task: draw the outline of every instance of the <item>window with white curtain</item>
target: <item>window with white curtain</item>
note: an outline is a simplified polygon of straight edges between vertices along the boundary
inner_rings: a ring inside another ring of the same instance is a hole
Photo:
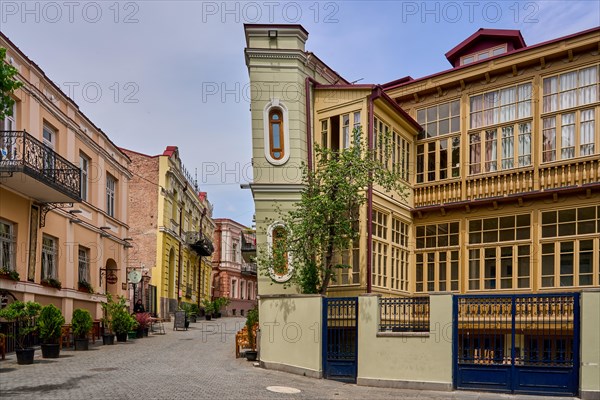
[[[561,119],[562,120],[561,127],[561,159],[567,159],[575,157],[575,113],[569,113],[567,114],[562,114]]]
[[[42,268],[41,275],[42,279],[51,278],[57,279],[57,258],[58,250],[57,239],[43,234],[42,247]]]
[[[597,151],[595,123],[597,108],[579,109],[575,108],[600,102],[600,65],[594,65],[544,78],[543,82],[542,127],[542,162],[549,162],[570,159],[577,157],[592,155]]]
[[[508,126],[501,129],[502,133],[502,169],[509,169],[514,167],[514,126]]]
[[[497,132],[494,128],[493,130],[486,130],[485,155],[485,172],[492,172],[497,171]]]
[[[593,103],[599,101],[599,91],[598,87],[599,81],[599,65],[593,66],[545,78],[543,81],[543,113],[563,110],[574,107]]]
[[[518,151],[518,166],[522,167],[531,165],[531,123],[523,123],[519,125]]]
[[[482,172],[494,172],[500,170],[504,170],[531,165],[531,121],[514,124],[492,129],[486,129],[482,134],[478,132],[470,134],[470,174],[476,174]],[[515,140],[518,140],[517,145],[515,145]],[[484,155],[482,161],[482,151]],[[514,135],[518,135],[517,139]],[[482,143],[482,136],[484,139]]]
[[[595,122],[594,109],[589,109],[581,111],[580,134],[580,154],[581,156],[594,154],[595,147],[594,144]]]
[[[86,282],[91,283],[90,274],[90,251],[87,247],[79,246],[78,251],[78,282]]]
[[[519,85],[492,91],[470,97],[470,129],[474,129],[503,123],[525,118],[531,117],[531,109],[532,87],[531,82]]]
[[[525,83],[483,93],[470,97],[470,111],[469,156],[470,174],[476,174],[484,172],[492,172],[531,165],[531,141],[532,93],[533,87],[531,83]]]
[[[543,162],[548,162],[556,160],[556,121],[554,117],[552,118],[544,118],[542,126],[543,126],[542,134],[543,136]]]
[[[542,119],[542,144],[543,148],[542,157],[542,162],[547,162],[571,159],[577,157],[586,156],[595,154],[597,148],[595,145],[595,115],[596,109],[577,110],[572,112],[552,115]]]

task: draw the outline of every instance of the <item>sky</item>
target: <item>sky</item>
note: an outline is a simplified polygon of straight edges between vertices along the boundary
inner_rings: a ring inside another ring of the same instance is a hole
[[[349,81],[364,83],[385,83],[408,75],[417,78],[451,68],[444,54],[480,28],[519,29],[528,45],[534,44],[600,26],[600,1],[269,1],[232,2],[216,1],[101,1],[12,1],[0,0],[0,28],[25,54],[42,68],[48,77],[78,104],[81,110],[119,146],[152,155],[161,153],[169,145],[178,146],[184,167],[197,176],[201,191],[206,191],[214,209],[214,218],[230,218],[251,227],[254,208],[251,192],[239,186],[252,180],[249,81],[244,56],[244,23],[301,23],[310,34],[306,47]]]

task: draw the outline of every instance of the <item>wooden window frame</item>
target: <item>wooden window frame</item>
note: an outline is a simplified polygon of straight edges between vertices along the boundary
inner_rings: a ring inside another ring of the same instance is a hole
[[[0,268],[6,268],[12,271],[16,269],[16,226],[14,223],[0,218],[0,223],[8,227],[8,232],[4,234],[0,237],[0,243],[3,243],[0,247],[0,256],[2,256],[2,259],[0,259]],[[5,247],[8,251],[8,261],[4,257],[4,251]]]
[[[278,161],[282,160],[285,156],[284,129],[283,111],[280,109],[275,107],[269,110],[269,150],[270,154],[273,159]],[[274,144],[275,140],[274,139],[273,127],[275,124],[279,124],[279,141],[280,147],[275,147]],[[274,115],[278,115],[279,119],[277,120],[273,118]],[[279,157],[275,156],[275,153],[280,153]]]

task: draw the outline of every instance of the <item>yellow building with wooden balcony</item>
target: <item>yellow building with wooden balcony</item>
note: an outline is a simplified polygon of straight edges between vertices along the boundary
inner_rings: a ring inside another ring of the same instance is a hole
[[[274,204],[286,211],[298,200],[301,187],[299,163],[314,164],[314,144],[340,150],[351,144],[353,128],[360,127],[376,150],[382,133],[389,137],[392,156],[386,167],[399,171],[410,193],[405,197],[379,191],[376,187],[365,192],[368,200],[356,225],[361,235],[343,261],[352,267],[341,271],[329,290],[330,295],[355,295],[361,293],[378,293],[390,296],[408,296],[443,291],[465,294],[494,293],[542,293],[600,287],[600,128],[600,27],[535,45],[527,45],[519,30],[480,29],[446,54],[452,68],[423,78],[406,77],[381,85],[351,84],[304,48],[309,34],[300,25],[246,25],[246,58],[252,90],[252,130],[254,182],[249,185],[255,198],[258,247],[270,245],[278,225]],[[297,293],[297,288],[268,283],[284,283],[293,273],[293,261],[285,275],[259,276],[259,294]]]
[[[105,293],[127,295],[126,274],[129,247],[128,206],[128,181],[132,177],[127,167],[128,159],[102,130],[97,127],[80,111],[79,107],[54,84],[37,65],[0,32],[0,46],[7,49],[6,61],[18,70],[16,78],[24,84],[12,95],[15,102],[11,115],[0,121],[0,272],[0,295],[3,305],[14,300],[37,301],[44,305],[53,304],[60,308],[68,322],[75,308],[88,309],[94,318],[102,317],[101,302],[105,300]]]
[[[122,149],[131,159],[129,166],[134,175],[130,185],[131,233],[135,246],[131,261],[144,271],[145,277],[140,285],[136,288],[136,298],[142,299],[147,311],[168,319],[183,303],[197,304],[201,308],[202,300],[211,298],[212,240],[215,224],[212,218],[212,204],[208,201],[207,192],[200,192],[195,179],[185,169],[176,146],[167,146],[163,152],[153,156],[140,153],[132,150]]]

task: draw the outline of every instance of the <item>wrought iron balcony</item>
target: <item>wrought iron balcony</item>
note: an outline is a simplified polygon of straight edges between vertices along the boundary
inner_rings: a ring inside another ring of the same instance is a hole
[[[256,276],[257,272],[257,265],[254,263],[246,263],[241,265],[241,273],[247,275],[252,275]]]
[[[212,242],[209,238],[204,235],[201,235],[200,232],[189,231],[185,233],[185,240],[187,245],[200,256],[210,256],[214,252],[214,248]]]
[[[81,201],[80,193],[81,177],[79,168],[33,137],[25,131],[0,131],[0,183],[12,189],[22,193],[43,203],[69,203]]]
[[[242,235],[241,251],[243,259],[247,262],[252,262],[256,256],[257,249],[256,246],[256,236],[254,232],[243,232]]]

